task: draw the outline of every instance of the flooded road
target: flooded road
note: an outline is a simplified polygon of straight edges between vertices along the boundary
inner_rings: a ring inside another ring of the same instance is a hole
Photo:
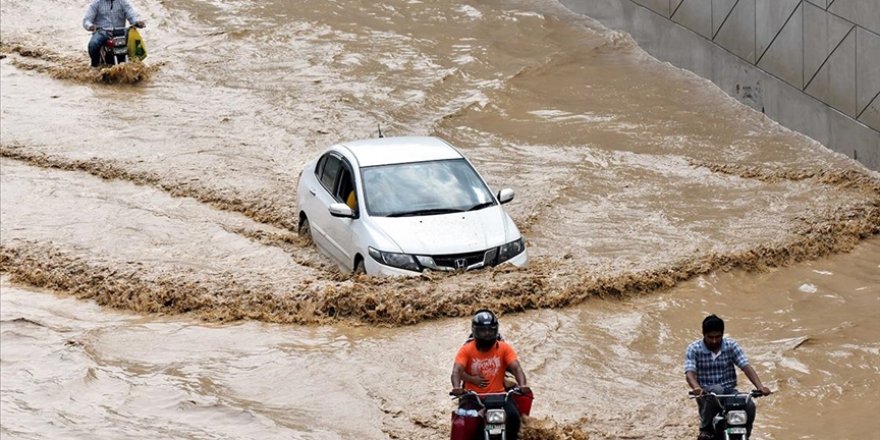
[[[88,36],[79,26],[85,5],[75,1],[13,0],[1,3],[0,85],[0,267],[2,283],[2,435],[11,438],[155,437],[192,438],[445,438],[450,404],[445,396],[452,356],[466,331],[466,316],[483,305],[507,313],[503,333],[517,346],[538,395],[531,438],[636,438],[687,438],[696,430],[695,411],[685,397],[680,358],[705,313],[720,313],[777,394],[760,402],[757,438],[864,438],[877,430],[880,328],[873,320],[880,301],[880,176],[739,104],[709,82],[647,56],[626,34],[608,30],[550,0],[458,2],[222,1],[134,2],[148,22],[146,69],[110,75],[89,71],[84,49]],[[353,278],[340,272],[296,233],[296,178],[303,165],[333,142],[375,136],[379,123],[386,135],[435,135],[449,140],[471,159],[494,190],[511,186],[518,194],[507,210],[524,234],[533,260],[529,267],[406,279]]]
[[[468,331],[467,319],[451,319],[386,329],[364,326],[282,326],[255,322],[211,326],[188,320],[108,312],[94,304],[10,284],[4,278],[0,307],[3,370],[2,393],[4,438],[80,438],[151,437],[194,438],[406,438],[448,439],[445,423],[453,406],[446,396],[452,356]],[[684,346],[699,336],[699,324],[705,313],[717,312],[727,319],[728,333],[742,344],[762,378],[777,393],[760,401],[755,439],[869,438],[876,429],[877,391],[880,386],[880,327],[875,314],[880,302],[880,268],[873,256],[880,252],[880,242],[875,238],[859,246],[854,252],[760,274],[722,273],[689,281],[670,291],[621,301],[593,300],[565,310],[546,310],[503,316],[502,334],[517,347],[537,397],[533,413],[536,421],[563,426],[576,426],[593,439],[648,438],[690,438],[697,417],[681,372]]]

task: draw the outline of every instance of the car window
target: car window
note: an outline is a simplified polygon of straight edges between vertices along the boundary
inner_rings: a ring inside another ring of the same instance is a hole
[[[350,171],[345,167],[343,167],[340,172],[339,184],[337,190],[335,194],[337,199],[344,201],[348,198],[350,194],[354,189],[352,178]]]
[[[446,160],[366,167],[362,169],[363,187],[366,209],[372,216],[396,216],[422,213],[437,213],[463,211],[494,205],[494,199],[483,181],[466,160],[462,159]]]
[[[346,204],[357,214],[358,208],[357,197],[352,173],[350,168],[345,161],[342,169],[340,172],[339,182],[337,187],[336,196],[337,199]]]
[[[324,165],[321,174],[320,179],[324,187],[332,194],[334,193],[336,179],[341,168],[341,163],[339,158],[328,154],[324,160]]]
[[[321,174],[321,172],[323,168],[327,158],[330,155],[323,155],[318,161],[315,168],[314,172],[317,179],[320,180]]]

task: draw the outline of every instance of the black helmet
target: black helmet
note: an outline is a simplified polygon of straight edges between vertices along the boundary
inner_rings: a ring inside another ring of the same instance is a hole
[[[492,312],[486,309],[478,310],[472,320],[472,336],[479,342],[481,341],[485,343],[497,341],[499,332],[498,331],[499,325],[498,320]]]

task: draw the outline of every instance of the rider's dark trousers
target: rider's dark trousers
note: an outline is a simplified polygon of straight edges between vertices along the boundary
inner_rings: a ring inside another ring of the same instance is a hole
[[[518,408],[513,400],[509,398],[505,404],[506,420],[506,439],[519,439],[518,435],[521,423],[521,417]]]
[[[698,406],[701,418],[700,432],[714,432],[712,422],[715,415],[721,412],[721,408],[715,398],[709,397],[697,399]],[[747,436],[750,436],[756,412],[756,407],[753,400],[750,399],[746,407],[747,419]],[[703,389],[705,394],[712,392],[716,394],[732,394],[738,392],[734,389],[726,389],[719,385],[714,385]]]
[[[108,36],[103,32],[94,32],[88,44],[88,49],[89,55],[91,59],[91,66],[95,67],[99,66],[100,62],[100,50],[102,46],[107,42]]]

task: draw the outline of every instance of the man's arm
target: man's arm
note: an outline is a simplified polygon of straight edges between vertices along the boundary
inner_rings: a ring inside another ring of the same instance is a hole
[[[699,396],[703,394],[703,391],[699,383],[697,376],[697,355],[692,346],[692,345],[687,347],[685,355],[684,369],[687,383],[691,388],[694,395]]]
[[[507,370],[513,374],[519,388],[525,393],[530,392],[527,382],[526,376],[518,360],[516,360],[509,364]]]
[[[772,393],[770,389],[764,386],[761,381],[753,367],[749,364],[741,368],[745,374],[755,387],[755,388],[760,390],[764,395],[768,395]]]
[[[463,393],[463,385],[462,376],[464,368],[458,363],[454,363],[451,375],[452,389],[453,387],[452,394],[459,394]]]
[[[90,3],[83,20],[83,27],[88,31],[92,32],[96,30],[94,22],[96,18],[97,12],[97,5],[94,1]]]
[[[130,2],[126,1],[123,3],[127,21],[137,27],[141,28],[145,27],[145,22],[139,18],[139,15]]]
[[[694,371],[686,371],[686,380],[688,384],[692,388],[692,393],[696,396],[700,396],[704,393],[697,379],[697,373]]]

